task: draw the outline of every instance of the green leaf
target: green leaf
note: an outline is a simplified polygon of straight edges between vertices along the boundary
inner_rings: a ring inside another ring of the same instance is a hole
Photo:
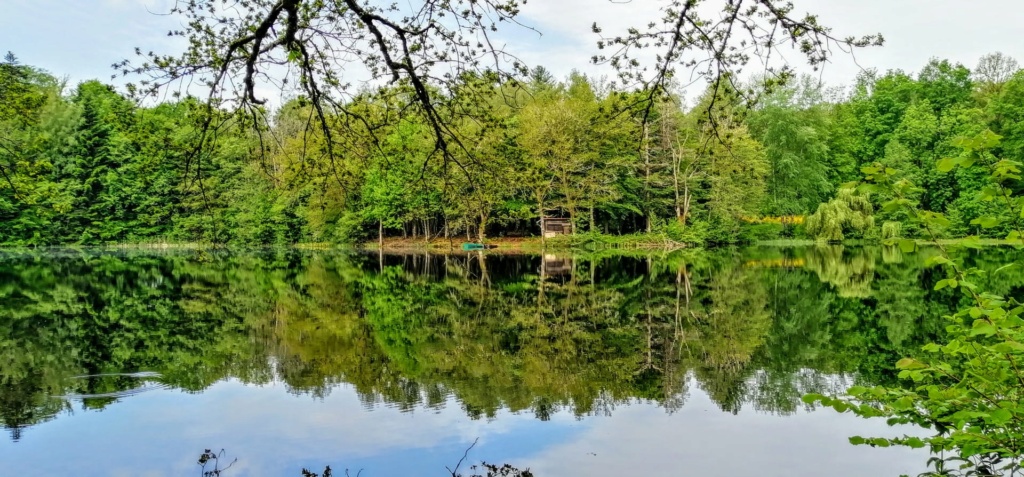
[[[981,227],[986,229],[991,228],[998,226],[1001,222],[998,218],[989,216],[982,217],[972,220],[969,224],[976,225],[980,225]]]
[[[910,253],[916,251],[916,242],[911,239],[902,239],[898,241],[900,250],[905,253]]]
[[[991,336],[995,335],[997,331],[996,327],[990,322],[984,319],[980,319],[975,321],[974,322],[969,336],[979,336],[977,335]]]
[[[1005,353],[1024,352],[1024,344],[1014,341],[1008,341],[1000,343],[993,346],[993,349],[997,352],[1001,353]]]
[[[943,214],[930,211],[920,211],[918,214],[919,219],[926,223],[928,225],[941,228],[946,228],[950,226],[951,222]]]
[[[982,243],[980,238],[976,235],[972,235],[962,238],[958,243],[959,245],[966,248],[978,249],[982,248]]]
[[[913,358],[903,358],[896,363],[896,368],[903,370],[908,370],[925,369],[929,366]]]
[[[868,388],[861,386],[852,386],[847,390],[847,394],[851,396],[858,396],[862,395],[867,392]]]
[[[1005,409],[995,409],[990,415],[989,420],[997,424],[1005,423],[1012,419],[1012,414],[1009,410]]]
[[[833,402],[831,407],[836,411],[840,413],[846,413],[850,408],[850,406],[844,402],[837,400]]]
[[[1003,137],[995,133],[991,129],[987,129],[979,133],[975,138],[975,147],[979,149],[984,149],[986,150],[998,146],[1002,138]]]
[[[892,408],[898,411],[904,411],[912,409],[914,405],[913,399],[909,396],[904,396],[897,400],[892,403]]]
[[[995,186],[987,185],[982,188],[977,194],[980,200],[987,202],[991,202],[993,200],[999,195],[999,191]]]
[[[957,163],[957,159],[951,158],[942,158],[937,161],[937,167],[939,171],[944,173],[952,171],[956,167]]]
[[[810,393],[802,396],[801,399],[805,404],[813,404],[824,399],[824,395],[814,393]]]
[[[866,443],[867,441],[864,437],[858,436],[853,436],[848,438],[851,445],[862,445]]]

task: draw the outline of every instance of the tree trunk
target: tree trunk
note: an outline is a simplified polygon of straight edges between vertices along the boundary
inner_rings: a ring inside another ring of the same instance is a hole
[[[537,310],[539,316],[545,297],[545,283],[547,276],[547,262],[546,257],[543,253],[541,256],[540,276],[537,287]]]
[[[481,284],[485,287],[489,288],[491,283],[490,281],[484,253],[481,251],[476,253],[477,254],[481,272]],[[481,304],[483,301],[481,299]]]
[[[537,197],[538,209],[538,215],[540,223],[540,231],[542,250],[546,248],[546,238],[545,223],[544,219],[545,215],[543,197],[542,192],[536,192]]]
[[[690,182],[686,181],[683,186],[684,187],[683,194],[682,216],[681,217],[682,223],[685,225],[687,221],[690,214],[691,192],[690,194],[689,183]]]
[[[677,219],[680,223],[685,223],[683,216],[680,200],[679,173],[679,162],[677,157],[673,153],[673,171],[672,169],[674,188],[674,202]]]
[[[383,239],[383,220],[379,221],[378,235],[378,239],[379,249],[383,250],[384,246]]]
[[[592,204],[589,208],[589,214],[590,226],[589,228],[590,232],[597,232],[595,216],[595,208]]]
[[[485,239],[487,219],[487,214],[481,212],[480,218],[478,234],[479,243],[483,243]]]
[[[644,202],[643,207],[646,225],[645,226],[647,233],[651,233],[652,229],[650,205],[650,178],[651,174],[650,147],[649,129],[647,124],[643,124],[644,164]]]

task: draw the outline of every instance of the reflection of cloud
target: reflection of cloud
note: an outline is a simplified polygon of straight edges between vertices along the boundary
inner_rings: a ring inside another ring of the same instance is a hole
[[[444,465],[452,465],[475,438],[480,438],[476,452],[495,453],[507,444],[507,435],[522,429],[529,438],[514,439],[529,453],[536,452],[533,425],[542,425],[547,429],[575,424],[570,416],[542,424],[530,415],[515,415],[504,412],[493,420],[471,420],[454,401],[441,409],[421,409],[408,413],[384,405],[368,411],[350,386],[340,387],[323,400],[286,393],[284,385],[248,386],[230,382],[217,384],[201,394],[166,392],[135,396],[99,412],[85,412],[33,428],[33,432],[15,446],[0,447],[0,460],[13,475],[126,475],[179,476],[199,471],[195,461],[204,448],[226,449],[227,462],[238,457],[229,475],[293,475],[302,467],[330,466],[375,469],[374,475],[391,475],[379,470],[403,467],[443,470]]]
[[[12,475],[96,475],[169,477],[197,473],[196,459],[203,448],[226,449],[226,463],[238,458],[228,475],[247,476],[296,475],[300,468],[366,469],[369,475],[440,474],[446,465],[452,466],[477,436],[481,439],[469,457],[469,462],[487,461],[531,468],[538,476],[703,475],[814,475],[825,469],[831,475],[896,475],[912,472],[924,463],[924,454],[900,449],[877,449],[850,446],[846,439],[850,434],[895,435],[885,424],[827,410],[784,417],[748,411],[735,415],[721,412],[705,393],[696,390],[681,411],[671,414],[651,402],[621,405],[609,416],[578,418],[563,412],[542,423],[531,414],[501,412],[492,420],[471,420],[454,401],[440,409],[421,409],[407,414],[385,405],[368,411],[351,387],[343,386],[322,400],[285,393],[284,385],[248,386],[232,382],[216,384],[201,395],[165,392],[135,396],[99,412],[86,412],[38,426],[20,444],[0,446],[0,459]]]
[[[880,436],[897,434],[883,422],[863,420],[848,414],[838,414],[828,409],[786,417],[752,412],[741,412],[736,416],[718,411],[717,407],[703,392],[694,392],[693,397],[680,412],[670,415],[652,405],[636,405],[620,408],[611,418],[594,420],[593,425],[570,442],[551,447],[529,459],[528,466],[539,476],[566,476],[570,475],[611,476],[627,475],[758,476],[828,475],[839,477],[845,476],[918,474],[927,457],[926,453],[895,448],[883,449],[853,446],[846,439],[855,434]]]

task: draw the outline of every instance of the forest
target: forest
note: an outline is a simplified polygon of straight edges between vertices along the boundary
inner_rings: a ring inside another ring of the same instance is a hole
[[[981,194],[988,183],[983,171],[942,172],[943,162],[962,155],[961,139],[991,130],[1002,138],[994,154],[1010,160],[1024,160],[1024,76],[1016,61],[997,52],[983,57],[973,69],[936,58],[915,73],[865,71],[850,85],[828,86],[807,75],[749,95],[737,88],[710,88],[700,96],[681,91],[644,108],[645,90],[621,91],[604,79],[575,74],[561,80],[537,66],[523,83],[467,73],[450,96],[459,107],[445,112],[447,125],[469,140],[437,160],[431,123],[415,112],[405,114],[387,100],[403,93],[356,95],[332,121],[366,124],[316,127],[311,120],[317,103],[300,96],[251,116],[214,109],[192,96],[158,103],[139,102],[96,80],[72,86],[55,74],[22,63],[10,52],[0,66],[0,223],[0,244],[18,246],[163,242],[192,242],[241,245],[315,243],[346,244],[397,236],[416,240],[537,236],[540,216],[569,217],[575,235],[655,234],[685,244],[723,244],[782,238],[841,240],[924,236],[906,212],[882,207],[892,198],[889,192],[866,193],[845,186],[878,165],[921,187],[914,198],[923,210],[944,213],[950,223],[940,235],[1005,237],[1010,228],[988,218],[1007,214]]]

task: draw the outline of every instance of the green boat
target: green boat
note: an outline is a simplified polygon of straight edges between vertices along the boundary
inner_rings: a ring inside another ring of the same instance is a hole
[[[497,246],[492,244],[470,243],[462,243],[462,250],[466,251],[470,251],[490,249],[497,248]]]

